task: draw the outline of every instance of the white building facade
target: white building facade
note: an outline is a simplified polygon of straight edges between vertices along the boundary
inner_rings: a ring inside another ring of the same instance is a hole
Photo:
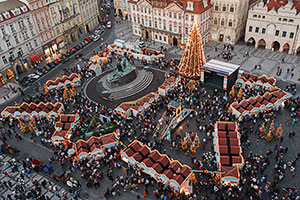
[[[99,24],[100,18],[99,19],[100,10],[98,6],[98,1],[96,0],[78,0],[80,11],[83,21],[83,25],[85,28],[85,32],[89,32],[96,28]]]
[[[30,56],[42,50],[41,45],[34,23],[31,12],[28,6],[25,4],[16,0],[9,0],[11,1],[0,2],[0,67],[0,71],[5,77],[8,73],[8,71],[12,71],[15,75],[20,74],[30,65]]]
[[[155,41],[174,46],[180,46],[184,45],[190,31],[194,22],[198,23],[202,35],[203,43],[207,42],[209,38],[210,20],[210,14],[212,6],[208,0],[175,1],[158,1],[138,0],[130,0],[129,3],[133,34],[150,41]]]
[[[273,51],[284,52],[292,54],[296,54],[300,52],[299,28],[300,22],[300,5],[299,1],[295,1],[281,0],[281,4],[275,4],[274,1],[267,0],[265,1],[261,1],[252,8],[249,11],[247,22],[245,40],[248,45],[252,45],[256,47],[269,49]]]
[[[233,44],[235,43],[244,35],[249,5],[249,0],[210,0],[213,5],[211,20],[211,27],[210,31],[211,35],[211,40],[216,41]]]

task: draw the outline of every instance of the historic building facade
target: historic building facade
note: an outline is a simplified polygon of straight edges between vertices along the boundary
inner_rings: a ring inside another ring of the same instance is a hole
[[[33,54],[37,54],[37,52],[42,50],[41,43],[36,30],[30,9],[27,5],[17,0],[11,0],[9,1],[0,2],[0,73],[5,76],[11,74],[21,74],[30,64],[30,58]]]
[[[246,23],[249,3],[253,1],[243,0],[210,0],[213,5],[211,20],[211,27],[210,32],[211,36],[211,40],[216,41],[233,44],[237,42],[244,34],[245,27]]]
[[[82,17],[80,13],[79,4],[77,0],[49,0],[49,7],[51,18],[53,22],[53,27],[58,48],[63,48],[66,44],[70,44],[75,41],[79,39],[84,32],[83,22]]]
[[[47,55],[53,54],[57,48],[57,44],[56,46],[55,40],[52,20],[50,16],[48,4],[48,1],[44,0],[30,0],[28,1],[29,5],[30,9],[31,9],[34,22],[37,31],[43,48],[44,53]]]
[[[279,4],[273,0],[263,0],[258,3],[252,8],[249,11],[247,22],[245,40],[248,45],[252,45],[256,47],[269,49],[273,51],[285,52],[292,54],[297,54],[300,50],[299,32],[300,16],[299,14],[300,10],[300,1],[295,1],[281,0]]]
[[[187,1],[189,0],[174,1],[176,0],[162,1],[134,0],[130,0],[129,3],[133,34],[148,40],[156,41],[175,46],[180,46],[184,44],[186,40],[194,22],[198,22],[204,43],[208,41],[209,37],[210,19],[211,5],[209,0],[195,0]]]
[[[96,28],[99,23],[100,19],[99,17],[100,11],[98,5],[98,0],[78,0],[80,11],[83,21],[83,25],[85,29],[85,32],[89,32]]]

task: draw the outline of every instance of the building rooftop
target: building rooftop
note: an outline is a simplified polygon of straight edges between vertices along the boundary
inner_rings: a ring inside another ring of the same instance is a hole
[[[12,9],[26,5],[26,4],[21,2],[17,0],[8,0],[0,2],[0,13],[2,13],[6,11],[12,10]]]

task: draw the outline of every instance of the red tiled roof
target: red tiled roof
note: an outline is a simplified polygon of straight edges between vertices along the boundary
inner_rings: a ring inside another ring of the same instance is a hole
[[[274,8],[275,11],[277,12],[280,7],[285,6],[288,2],[288,0],[269,0],[269,2],[265,5],[268,7],[268,11],[272,10]]]

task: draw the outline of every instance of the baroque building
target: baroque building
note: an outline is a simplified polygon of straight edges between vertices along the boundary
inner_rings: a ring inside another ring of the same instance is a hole
[[[296,54],[300,52],[299,30],[300,18],[299,11],[300,13],[300,1],[294,0],[261,0],[250,9],[249,12],[247,21],[245,41],[250,45],[260,48],[265,48],[274,51],[284,52],[292,54]]]
[[[34,22],[40,40],[42,45],[43,50],[47,56],[48,55],[52,54],[57,50],[57,46],[55,43],[54,33],[52,20],[50,16],[48,5],[48,1],[46,0],[30,0],[28,1],[29,5],[30,9],[31,9]]]
[[[244,34],[245,27],[246,23],[249,4],[249,0],[210,0],[213,5],[211,20],[211,27],[210,32],[211,36],[211,40],[216,41],[233,44],[237,42]],[[250,0],[251,4],[254,0]]]
[[[80,12],[79,4],[77,0],[50,0],[48,5],[49,5],[50,14],[53,21],[53,27],[58,48],[63,48],[66,44],[70,44],[75,41],[79,39],[84,32],[83,21]]]
[[[17,0],[10,0],[6,1],[0,2],[0,72],[3,76],[14,74],[20,74],[28,68],[30,64],[30,58],[37,53],[42,51],[41,44],[33,19],[31,11],[29,7],[25,4]]]
[[[174,46],[182,46],[188,38],[188,35],[195,21],[199,25],[202,38],[204,43],[208,41],[209,37],[210,22],[211,8],[212,6],[209,0],[135,0],[129,0],[130,14],[133,34],[145,39],[153,41],[157,41],[163,43]]]

